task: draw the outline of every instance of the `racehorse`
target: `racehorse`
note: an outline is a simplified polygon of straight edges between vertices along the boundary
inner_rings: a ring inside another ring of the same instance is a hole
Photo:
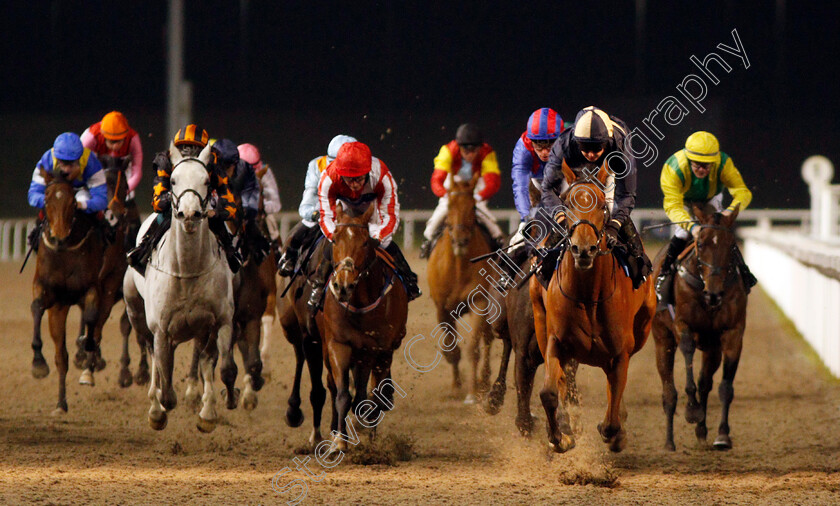
[[[336,206],[336,225],[333,248],[333,263],[335,270],[328,283],[328,293],[325,299],[323,317],[325,362],[328,383],[333,405],[332,429],[336,434],[332,445],[340,450],[347,450],[347,436],[346,418],[351,409],[350,382],[350,368],[354,370],[355,395],[351,406],[358,406],[367,400],[369,378],[377,386],[372,409],[367,411],[367,422],[380,419],[383,411],[393,408],[394,385],[385,385],[391,377],[391,365],[394,351],[399,347],[406,332],[408,297],[388,256],[369,235],[368,224],[376,206],[372,203],[361,216],[352,217],[344,212],[340,204]]]
[[[313,428],[309,438],[312,448],[322,441],[320,426],[323,408],[326,398],[326,390],[323,384],[322,376],[324,364],[322,344],[323,312],[319,312],[313,319],[306,304],[314,287],[309,281],[316,272],[327,240],[323,239],[310,246],[309,253],[300,260],[298,270],[285,289],[285,296],[277,298],[277,313],[286,338],[294,349],[296,361],[294,378],[285,416],[286,422],[290,427],[299,427],[304,422],[304,415],[300,408],[301,401],[300,392],[303,365],[306,363],[310,377],[311,389],[309,398],[313,414]]]
[[[506,392],[506,378],[511,350],[515,357],[515,379],[517,398],[517,412],[515,423],[522,436],[529,436],[533,429],[534,419],[530,409],[531,396],[535,374],[538,366],[544,362],[537,341],[534,326],[534,314],[529,291],[520,287],[510,289],[504,295],[494,290],[489,292],[496,297],[498,305],[503,309],[501,315],[493,324],[493,328],[503,343],[503,348],[498,376],[489,392],[484,404],[485,411],[492,415],[498,414],[503,404]],[[564,368],[568,385],[566,399],[567,406],[579,407],[579,398],[576,381],[577,362],[573,359],[568,362]],[[532,207],[537,206],[540,200],[540,190],[532,182],[529,186],[529,196]],[[527,272],[534,259],[527,259],[519,266],[520,270]]]
[[[490,269],[486,260],[471,264],[470,259],[489,253],[492,249],[491,243],[477,225],[474,192],[479,176],[478,172],[468,181],[457,181],[450,174],[447,194],[448,204],[446,223],[443,231],[428,259],[428,278],[431,296],[435,303],[438,322],[454,330],[456,319],[470,312],[468,301],[471,292],[480,286],[485,288],[484,294],[493,290],[482,276]],[[489,386],[490,368],[489,355],[493,337],[491,326],[487,319],[475,314],[466,322],[457,322],[471,333],[465,340],[465,347],[470,366],[467,382],[467,394],[464,402],[470,404],[475,403],[477,399]],[[450,352],[447,346],[443,351],[446,358],[453,368],[453,388],[456,392],[461,386],[459,367],[461,355],[460,347],[455,346]]]
[[[240,220],[234,224],[243,242],[244,260],[242,267],[233,278],[234,301],[233,334],[234,343],[238,345],[245,368],[244,387],[242,394],[243,408],[249,411],[255,409],[258,403],[257,393],[265,383],[262,374],[263,367],[260,346],[262,320],[268,306],[270,296],[276,294],[276,265],[273,253],[270,249],[267,256],[259,258],[256,247],[245,232],[244,225]],[[194,343],[193,357],[190,370],[188,374],[185,398],[188,404],[195,407],[200,406],[200,397],[198,369],[201,349]],[[268,236],[264,213],[260,213],[257,218],[259,231]],[[234,192],[236,204],[241,208],[241,196]],[[274,302],[273,297],[270,302],[273,308]]]
[[[713,376],[723,359],[723,377],[718,391],[722,408],[722,417],[713,447],[722,450],[731,449],[729,411],[734,395],[733,383],[740,357],[746,320],[747,295],[733,257],[737,246],[732,228],[738,213],[739,205],[728,218],[719,213],[707,213],[697,204],[693,209],[700,228],[699,235],[681,256],[674,282],[675,303],[673,317],[670,311],[660,311],[654,319],[653,334],[656,345],[657,368],[663,385],[662,401],[666,417],[666,449],[674,451],[673,420],[678,396],[674,385],[673,368],[677,345],[685,358],[687,403],[685,417],[688,422],[696,424],[695,433],[698,440],[704,443],[707,435],[706,416],[707,400],[713,385]],[[699,348],[703,352],[698,384],[694,382],[693,365],[694,351]],[[656,272],[658,276],[664,254],[664,248],[657,257]]]
[[[203,405],[196,425],[201,432],[211,432],[219,419],[215,407],[216,399],[213,385],[215,364],[220,353],[222,359],[221,374],[228,409],[234,409],[238,402],[238,390],[234,388],[237,370],[232,351],[232,320],[234,311],[232,275],[218,242],[208,225],[208,203],[210,199],[210,184],[207,166],[211,155],[209,146],[205,147],[198,157],[183,157],[171,143],[170,153],[173,169],[171,174],[172,214],[171,226],[152,253],[144,277],[132,268],[127,270],[124,282],[125,300],[131,324],[147,343],[154,342],[149,397],[150,401],[149,422],[152,429],[161,430],[167,425],[167,411],[175,408],[177,400],[172,381],[174,352],[177,345],[195,338],[201,347],[200,370],[204,384]],[[146,220],[141,231],[158,217],[154,214]]]
[[[99,275],[100,291],[98,317],[94,330],[94,338],[96,342],[96,351],[91,354],[84,351],[84,328],[80,330],[74,364],[83,371],[79,383],[94,386],[93,370],[103,370],[106,364],[101,355],[100,347],[103,327],[117,301],[122,300],[122,285],[125,271],[127,267],[125,242],[131,218],[127,216],[126,198],[128,191],[126,170],[130,162],[130,157],[113,157],[104,155],[99,158],[105,174],[108,197],[108,205],[106,213],[106,234],[108,238]],[[128,336],[130,329],[127,313],[123,311],[120,322],[123,333],[123,350],[119,382],[122,387],[131,386],[132,379],[128,366],[130,359],[128,353]]]
[[[76,209],[75,191],[71,183],[73,176],[66,178],[59,172],[51,175],[41,168],[41,175],[46,183],[45,196],[46,223],[40,236],[35,273],[33,281],[33,298],[31,309],[34,323],[32,375],[36,378],[44,378],[50,373],[41,351],[41,321],[45,310],[48,314],[50,333],[55,345],[55,363],[59,376],[58,404],[52,414],[64,414],[68,408],[66,398],[66,376],[68,368],[68,354],[66,344],[66,320],[70,307],[77,304],[82,306],[82,324],[85,330],[84,349],[89,352],[95,351],[94,327],[97,321],[99,298],[99,275],[103,252],[102,238],[94,222],[94,218]]]
[[[626,432],[622,425],[626,412],[622,403],[630,357],[642,348],[649,332],[656,302],[652,278],[647,278],[638,289],[633,290],[631,278],[626,275],[606,244],[604,227],[609,218],[609,210],[603,190],[608,171],[602,166],[597,176],[597,181],[588,178],[577,181],[571,170],[564,170],[571,187],[563,194],[568,226],[568,242],[558,270],[552,277],[546,290],[537,279],[530,279],[530,289],[537,340],[545,362],[545,380],[540,396],[546,414],[550,447],[557,452],[564,452],[574,447],[575,442],[564,400],[568,388],[564,367],[573,359],[581,363],[601,368],[605,372],[608,382],[608,406],[603,422],[598,425],[599,433],[612,451],[619,452],[626,446]]]

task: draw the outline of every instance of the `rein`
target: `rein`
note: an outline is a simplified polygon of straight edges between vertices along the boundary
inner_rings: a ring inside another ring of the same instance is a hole
[[[609,295],[603,298],[594,301],[590,300],[589,301],[576,298],[566,293],[562,287],[562,279],[558,278],[557,283],[561,293],[564,297],[578,304],[584,305],[584,306],[597,304],[605,302],[611,298],[615,293],[617,285],[615,274],[615,263],[616,261],[613,257],[611,277],[613,282],[613,288]]]
[[[696,290],[704,290],[706,281],[703,276],[702,271],[698,268],[696,274],[692,272],[682,263],[676,269],[681,278],[685,280],[687,284]],[[724,267],[704,262],[700,257],[698,252],[697,241],[695,240],[692,247],[687,248],[688,254],[682,256],[681,260],[693,255],[695,257],[697,264],[707,267],[711,270],[711,276],[724,274]],[[732,274],[736,274],[735,264],[730,260],[725,271],[727,276],[724,282],[724,286],[730,285],[734,278]],[[700,229],[707,228],[717,230],[721,230],[731,234],[733,233],[730,229],[719,225],[699,224]]]
[[[52,251],[74,251],[78,249],[83,245],[93,232],[93,226],[87,232],[83,238],[76,244],[68,247],[61,247],[58,245],[51,242],[46,230],[42,231],[42,236],[44,244]]]

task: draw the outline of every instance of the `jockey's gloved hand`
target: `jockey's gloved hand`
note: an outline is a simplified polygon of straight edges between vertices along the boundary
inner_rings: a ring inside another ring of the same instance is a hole
[[[608,247],[611,248],[615,247],[618,244],[619,240],[618,238],[621,225],[617,220],[611,219],[608,223],[605,228],[605,234]]]
[[[318,222],[320,217],[320,214],[318,210],[312,212],[309,218],[309,221],[316,222]]]

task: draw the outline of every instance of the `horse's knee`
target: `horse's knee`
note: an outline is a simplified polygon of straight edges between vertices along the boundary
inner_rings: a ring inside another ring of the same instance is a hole
[[[676,388],[672,385],[668,385],[670,386],[663,389],[662,400],[663,408],[666,414],[673,416],[675,412],[678,399],[678,394]]]

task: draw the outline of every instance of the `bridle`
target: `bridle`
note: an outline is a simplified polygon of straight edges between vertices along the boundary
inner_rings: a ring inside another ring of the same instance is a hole
[[[203,218],[207,216],[206,207],[212,193],[208,191],[206,195],[202,196],[199,192],[192,188],[187,188],[179,194],[172,194],[173,203],[176,210],[178,210],[180,201],[186,194],[192,193],[198,198],[200,203],[202,212],[201,217]],[[182,159],[173,166],[173,170],[186,161],[194,161],[202,165],[207,170],[207,165],[199,159],[195,157],[187,157]]]
[[[364,314],[376,308],[384,297],[390,290],[392,284],[389,279],[378,298],[372,303],[362,308],[357,308],[347,303],[339,301],[332,284],[331,279],[340,273],[348,270],[350,273],[357,272],[356,281],[357,282],[370,273],[373,266],[380,257],[374,252],[371,259],[360,269],[357,269],[352,259],[348,256],[340,262],[327,283],[331,293],[335,296],[338,303],[347,311],[358,314]],[[367,229],[369,225],[358,223],[338,223],[334,227],[346,227]],[[349,295],[351,299],[355,291],[355,285]]]
[[[694,244],[694,253],[697,263],[708,268],[711,276],[720,275],[724,273],[724,267],[704,262],[700,257],[697,242],[695,239]],[[712,229],[725,231],[730,234],[734,234],[731,229],[719,225],[699,224],[698,226],[702,229]],[[707,282],[703,274],[703,269],[698,269],[698,277],[703,283],[704,289]],[[734,264],[730,261],[726,267],[726,274],[728,275],[733,272]]]

